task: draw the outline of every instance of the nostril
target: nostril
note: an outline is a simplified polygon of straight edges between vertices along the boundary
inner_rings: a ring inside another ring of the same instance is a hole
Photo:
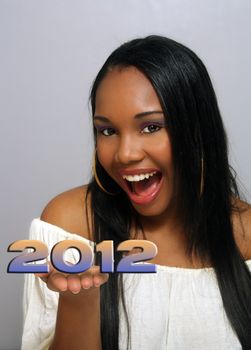
[[[133,147],[132,146],[133,142],[132,141],[129,143],[125,144],[122,146],[120,145],[117,149],[116,156],[117,160],[119,163],[128,165],[129,163],[138,161],[136,162],[142,161],[142,160],[144,157],[145,156],[143,151],[140,149]]]

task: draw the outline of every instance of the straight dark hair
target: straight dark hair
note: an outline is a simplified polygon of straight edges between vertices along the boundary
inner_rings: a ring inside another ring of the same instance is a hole
[[[203,263],[210,262],[215,271],[225,311],[232,327],[244,349],[251,349],[251,274],[235,241],[231,216],[233,212],[238,213],[241,221],[241,211],[237,204],[240,197],[237,185],[235,172],[228,162],[228,147],[227,138],[214,91],[209,75],[203,63],[190,49],[175,41],[164,37],[152,35],[145,38],[135,39],[120,46],[108,58],[99,72],[93,84],[90,97],[93,115],[95,111],[96,93],[100,83],[109,71],[115,67],[123,69],[132,66],[137,68],[148,78],[156,92],[162,106],[172,147],[179,211],[186,230],[187,254],[190,258],[195,253]],[[128,239],[133,218],[136,222],[137,228],[143,230],[137,213],[132,206],[127,196],[106,172],[96,157],[96,171],[101,182],[108,191],[120,193],[116,196],[111,196],[102,191],[93,177],[88,186],[86,197],[91,193],[91,207],[93,215],[94,238],[96,243],[106,240],[113,240],[115,249],[120,242]],[[101,333],[103,350],[119,350],[119,305],[120,299],[125,310],[122,275],[114,273],[110,274],[108,282],[101,286]],[[122,257],[118,252],[115,256],[115,266]],[[201,175],[204,183],[202,194],[200,195]],[[96,132],[94,127],[94,137],[96,145]],[[127,318],[128,334],[130,336],[128,319]]]

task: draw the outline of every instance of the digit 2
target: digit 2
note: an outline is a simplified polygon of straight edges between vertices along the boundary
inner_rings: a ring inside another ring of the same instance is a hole
[[[157,246],[153,242],[145,240],[127,240],[120,243],[117,248],[117,251],[129,251],[135,248],[141,248],[143,251],[139,253],[132,254],[121,259],[116,268],[116,272],[125,273],[156,273],[156,264],[135,264],[135,263],[151,259],[156,256],[157,252]],[[97,244],[95,248],[96,252],[101,252],[102,256],[101,261],[101,272],[114,273],[113,245],[113,241],[107,240]]]
[[[25,249],[34,249],[34,252],[26,252],[12,259],[8,265],[7,270],[8,273],[49,273],[49,268],[47,263],[33,264],[25,265],[25,264],[34,262],[40,260],[46,259],[48,256],[48,249],[46,245],[42,242],[38,240],[17,240],[9,245],[7,252],[21,252]]]
[[[144,250],[139,253],[132,254],[121,259],[117,266],[116,272],[122,272],[131,273],[156,273],[156,265],[148,263],[149,264],[134,264],[137,262],[148,260],[156,256],[158,251],[157,247],[153,242],[145,240],[129,240],[122,242],[118,245],[117,250],[120,251],[129,251],[135,248],[140,248]]]

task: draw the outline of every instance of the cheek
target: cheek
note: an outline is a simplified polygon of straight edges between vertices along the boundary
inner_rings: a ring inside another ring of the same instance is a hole
[[[172,150],[170,140],[168,136],[167,135],[160,140],[154,145],[152,144],[150,148],[149,146],[149,154],[151,154],[154,152],[156,158],[161,167],[166,168],[166,167],[170,167],[172,164]]]
[[[111,164],[112,163],[112,159],[113,155],[111,148],[109,147],[103,146],[105,145],[100,142],[97,142],[97,156],[100,163],[103,167],[104,168],[107,170]]]

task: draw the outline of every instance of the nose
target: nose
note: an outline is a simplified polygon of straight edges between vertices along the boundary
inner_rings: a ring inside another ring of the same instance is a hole
[[[121,138],[116,152],[116,156],[115,158],[117,162],[126,165],[132,163],[139,162],[144,159],[145,155],[145,153],[141,143],[139,140],[135,140],[135,138],[129,137],[124,137],[122,138]]]

